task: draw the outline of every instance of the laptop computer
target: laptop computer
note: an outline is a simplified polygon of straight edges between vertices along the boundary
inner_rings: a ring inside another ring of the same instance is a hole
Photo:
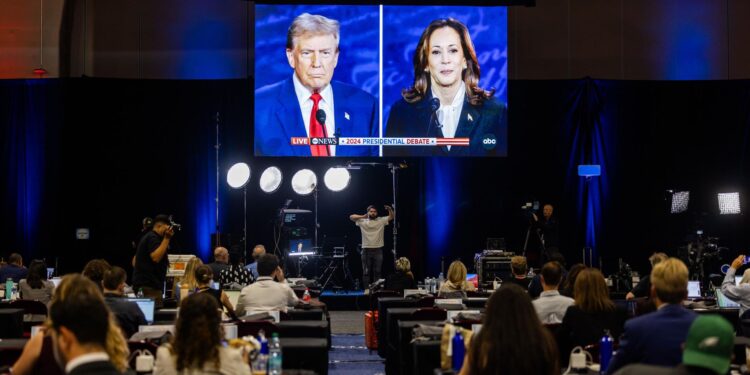
[[[127,298],[128,301],[135,302],[143,313],[148,324],[152,324],[154,321],[155,302],[153,299],[141,298]]]
[[[720,289],[715,290],[715,291],[717,299],[717,303],[719,308],[739,308],[740,306],[738,303],[733,301],[725,296],[721,291]]]
[[[688,281],[688,298],[701,298],[702,296],[700,284],[700,281]]]

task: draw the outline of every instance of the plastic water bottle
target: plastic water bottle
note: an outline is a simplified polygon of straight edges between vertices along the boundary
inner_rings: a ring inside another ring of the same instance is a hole
[[[455,334],[452,340],[452,366],[455,372],[458,373],[462,367],[464,358],[465,350],[464,341],[460,332],[457,328]]]
[[[11,300],[15,300],[18,299],[18,286],[14,283],[12,283],[11,298]]]
[[[303,301],[305,302],[309,302],[311,298],[311,296],[308,288],[306,288],[304,293],[303,296]]]
[[[269,353],[268,342],[265,337],[263,329],[258,333],[261,346],[260,351],[252,365],[252,372],[255,374],[265,374],[267,369]]]
[[[11,298],[13,291],[13,282],[12,278],[7,278],[5,285],[5,300],[11,300]]]
[[[442,286],[444,282],[444,276],[443,272],[441,272],[438,277],[436,288],[439,292],[439,290]]]
[[[610,334],[609,330],[605,330],[605,333],[600,342],[600,374],[604,374],[606,373],[613,354],[613,339]]]
[[[273,333],[271,342],[269,350],[268,365],[268,375],[282,375],[282,354],[280,342],[278,335],[278,333]]]

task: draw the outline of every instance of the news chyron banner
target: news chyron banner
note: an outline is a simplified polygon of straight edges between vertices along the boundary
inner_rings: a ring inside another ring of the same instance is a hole
[[[507,157],[508,137],[507,7],[499,6],[478,7],[462,6],[301,5],[263,4],[259,1],[255,5],[254,151],[256,156],[335,157],[410,156],[474,156]]]

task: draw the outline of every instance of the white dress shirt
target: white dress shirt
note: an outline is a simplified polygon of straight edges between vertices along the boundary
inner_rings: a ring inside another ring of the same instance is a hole
[[[310,119],[314,101],[310,98],[313,93],[301,83],[296,74],[293,74],[293,80],[295,92],[301,111],[306,133],[309,138],[310,134]],[[334,99],[332,87],[329,83],[323,90],[319,92],[322,98],[319,103],[319,109],[323,109],[326,114],[325,128],[327,137],[333,137],[335,133]],[[329,146],[331,157],[336,155],[336,146]]]
[[[558,290],[543,291],[538,298],[532,302],[539,317],[539,318],[543,324],[557,324],[562,323],[562,320],[569,306],[574,305],[574,299],[561,295]]]
[[[68,362],[65,367],[65,373],[68,374],[73,370],[78,367],[82,365],[94,362],[109,361],[110,359],[109,355],[105,352],[96,352],[82,355],[75,358]]]
[[[450,105],[441,104],[437,112],[437,117],[439,122],[442,127],[441,129],[444,138],[454,138],[456,133],[465,99],[466,91],[465,86],[462,82]],[[432,96],[435,98],[441,98],[433,86],[431,86]],[[451,146],[447,146],[450,151]]]
[[[249,312],[262,311],[287,311],[287,307],[294,306],[298,301],[296,294],[286,282],[276,282],[271,277],[265,276],[261,276],[252,284],[242,289],[236,308],[236,315],[242,316]]]

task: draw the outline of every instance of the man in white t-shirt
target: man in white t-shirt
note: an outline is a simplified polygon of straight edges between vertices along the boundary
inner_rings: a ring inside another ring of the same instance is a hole
[[[384,238],[384,229],[387,224],[394,219],[394,212],[392,207],[386,205],[385,208],[388,212],[388,217],[378,217],[378,210],[372,205],[367,208],[367,213],[364,215],[351,214],[350,219],[361,229],[362,235],[362,245],[363,281],[369,285],[381,278],[381,272],[383,256]]]

